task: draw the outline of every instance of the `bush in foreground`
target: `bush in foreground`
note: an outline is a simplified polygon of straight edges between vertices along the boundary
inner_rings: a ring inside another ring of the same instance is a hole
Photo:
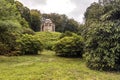
[[[85,57],[87,61],[87,66],[93,69],[100,70],[120,70],[120,23],[119,21],[114,23],[113,22],[105,23],[100,24],[100,27],[97,28],[95,32],[90,36],[92,37],[88,39],[88,44],[87,49],[88,47],[88,52],[87,52]]]
[[[83,38],[81,36],[76,35],[72,36],[68,36],[70,37],[66,36],[62,38],[56,42],[53,48],[57,55],[66,56],[74,57],[72,56],[82,57],[83,51],[84,51],[84,47]]]
[[[38,51],[42,51],[43,47],[43,45],[39,39],[38,41],[38,38],[31,35],[26,34],[22,36],[18,41],[19,45],[20,43],[20,48],[21,52],[23,55],[30,54],[30,55],[33,54],[38,54]]]
[[[18,21],[6,20],[4,21],[0,20],[0,50],[1,48],[0,53],[2,55],[6,55],[11,54],[12,56],[12,51],[16,51],[17,45],[16,39],[19,38],[20,34],[22,30],[21,26]]]

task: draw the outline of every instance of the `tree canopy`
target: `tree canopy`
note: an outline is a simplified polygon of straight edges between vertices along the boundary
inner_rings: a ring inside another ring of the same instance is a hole
[[[83,34],[86,40],[86,50],[87,50],[86,54],[87,66],[93,69],[102,70],[120,70],[120,62],[119,64],[120,58],[120,41],[119,43],[120,37],[120,15],[120,6],[119,1],[118,3],[114,2],[114,4],[108,3],[103,5],[95,3],[94,3],[89,7],[88,8],[85,14],[85,18],[86,20],[84,30],[85,28],[86,33],[84,34]]]

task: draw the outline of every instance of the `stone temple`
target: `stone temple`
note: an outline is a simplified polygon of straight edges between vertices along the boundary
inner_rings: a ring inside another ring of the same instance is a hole
[[[55,32],[55,25],[50,19],[46,19],[42,21],[41,27],[41,31],[42,31]]]

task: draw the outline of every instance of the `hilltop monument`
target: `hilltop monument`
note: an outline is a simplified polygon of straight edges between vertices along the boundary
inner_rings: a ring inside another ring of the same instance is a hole
[[[43,21],[42,19],[41,30],[42,31],[55,32],[55,24],[49,19],[44,19]]]

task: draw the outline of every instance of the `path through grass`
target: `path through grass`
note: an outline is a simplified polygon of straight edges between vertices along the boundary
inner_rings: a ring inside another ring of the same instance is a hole
[[[101,72],[88,69],[85,65],[85,62],[82,60],[78,58],[68,58],[58,57],[54,55],[54,52],[50,51],[43,51],[41,55],[31,56],[18,56],[10,57],[0,56],[0,80],[120,80],[120,73],[114,72],[115,73],[105,72]]]

